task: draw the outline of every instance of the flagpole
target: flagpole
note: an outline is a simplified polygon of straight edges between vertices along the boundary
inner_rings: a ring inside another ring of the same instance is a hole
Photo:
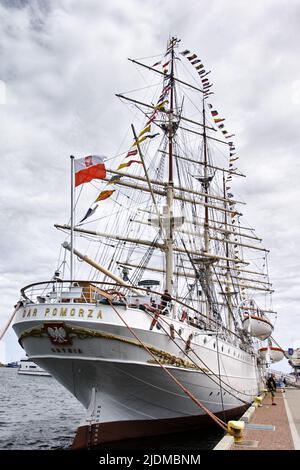
[[[71,246],[70,255],[70,278],[71,282],[73,281],[74,269],[74,262],[73,264],[74,256],[74,252],[73,254],[74,246],[74,156],[72,155],[70,156],[71,164],[71,224],[70,222],[71,229],[70,238],[71,236],[70,243],[70,248]]]

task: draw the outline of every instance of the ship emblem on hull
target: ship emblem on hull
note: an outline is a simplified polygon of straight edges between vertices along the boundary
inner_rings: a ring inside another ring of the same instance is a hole
[[[70,345],[72,344],[72,340],[69,336],[64,323],[60,322],[62,323],[48,323],[44,325],[45,330],[52,344],[57,345]]]

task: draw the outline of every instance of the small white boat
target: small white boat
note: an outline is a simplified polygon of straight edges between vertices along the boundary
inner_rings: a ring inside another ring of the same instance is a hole
[[[284,352],[281,348],[270,346],[268,347],[263,347],[259,349],[259,354],[262,360],[263,359],[265,361],[267,357],[267,352],[269,352],[270,358],[270,359],[272,363],[281,361],[284,357]]]
[[[18,374],[23,375],[30,375],[47,376],[51,376],[49,373],[33,362],[31,361],[27,358],[24,358],[20,360]]]

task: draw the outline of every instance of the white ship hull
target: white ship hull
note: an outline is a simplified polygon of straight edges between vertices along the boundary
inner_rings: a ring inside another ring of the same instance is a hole
[[[156,434],[184,428],[188,425],[199,426],[199,419],[204,413],[178,386],[155,361],[133,336],[110,305],[98,306],[94,304],[59,304],[36,304],[18,309],[13,327],[28,356],[53,376],[73,394],[87,409],[87,417],[81,428],[78,439],[79,448],[87,425],[101,429],[101,441],[127,438],[139,435]],[[145,311],[118,306],[117,311],[145,344],[152,346],[155,355],[172,373],[185,386],[208,408],[215,413],[235,411],[251,402],[259,391],[259,374],[256,357],[221,339],[217,343],[215,335],[193,327],[194,337],[191,344],[196,354],[189,352],[190,361],[172,340],[160,329],[149,330],[152,319]],[[176,320],[165,317],[160,320],[165,327],[172,323],[177,331],[181,327],[183,340],[176,336],[176,341],[184,350],[191,328]],[[50,337],[48,327],[54,329],[58,327],[68,334],[64,337]],[[218,379],[214,374],[219,375],[217,356],[217,346],[220,354],[220,376],[226,385],[221,391]],[[204,370],[198,371],[194,363]],[[109,432],[103,434],[105,427]],[[174,358],[178,361],[174,366]]]

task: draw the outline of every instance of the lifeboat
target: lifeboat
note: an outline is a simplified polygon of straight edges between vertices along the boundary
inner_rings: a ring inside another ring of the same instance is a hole
[[[267,347],[263,347],[258,350],[260,356],[265,362],[267,354],[267,353],[269,349],[270,359],[272,363],[281,361],[284,357],[284,352],[281,348],[271,346]]]
[[[261,340],[264,340],[271,336],[273,330],[273,326],[269,320],[265,317],[263,315],[259,315],[245,314],[243,321],[243,326],[246,331],[252,336],[257,338]]]

